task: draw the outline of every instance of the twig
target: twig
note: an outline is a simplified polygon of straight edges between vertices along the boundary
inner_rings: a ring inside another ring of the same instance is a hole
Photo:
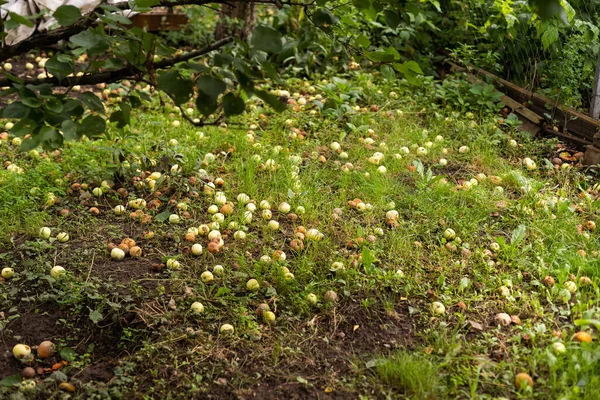
[[[87,283],[90,277],[91,273],[94,264],[95,254],[95,250],[93,253],[91,262],[89,270],[86,279],[86,281]]]

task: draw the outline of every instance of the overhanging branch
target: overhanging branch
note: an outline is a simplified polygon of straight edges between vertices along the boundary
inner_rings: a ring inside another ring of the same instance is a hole
[[[23,80],[23,84],[39,85],[49,83],[56,87],[70,87],[76,85],[94,85],[100,83],[110,83],[125,79],[138,77],[146,72],[130,66],[121,69],[76,77],[70,77],[60,80],[55,77],[39,79],[35,78]],[[231,42],[234,39],[230,37],[215,42],[201,49],[185,54],[163,60],[153,64],[154,69],[161,69],[168,68],[178,63],[202,56],[220,48]],[[6,78],[0,80],[0,87],[9,86],[14,82]]]
[[[66,40],[75,35],[87,29],[96,23],[97,19],[96,15],[104,15],[104,1],[102,4],[71,26],[60,28],[50,31],[36,32],[28,38],[16,44],[0,48],[0,62],[3,62],[13,57],[26,53],[31,50],[51,46],[63,40]],[[166,0],[161,0],[159,4],[152,6],[152,8],[169,7],[192,5],[223,4],[227,4],[243,2],[251,3],[270,4],[278,5],[282,4],[289,5],[307,5],[302,3],[298,3],[291,1],[265,0],[176,0],[172,1]],[[118,2],[109,6],[122,10],[130,9],[131,5],[128,1]]]

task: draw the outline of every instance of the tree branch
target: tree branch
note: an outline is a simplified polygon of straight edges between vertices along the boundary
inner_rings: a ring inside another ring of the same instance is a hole
[[[128,66],[121,69],[102,72],[90,75],[85,75],[78,77],[70,77],[60,80],[55,77],[39,79],[34,78],[22,80],[24,85],[37,85],[49,83],[56,87],[67,87],[75,85],[94,85],[100,83],[110,83],[129,78],[132,78],[145,72],[131,66]],[[166,59],[152,65],[157,69],[161,69],[168,68],[180,62],[183,62],[204,55],[220,48],[231,42],[234,39],[230,37],[215,42],[201,49],[182,55]],[[5,78],[0,80],[0,87],[10,86],[14,81]]]
[[[31,50],[50,46],[67,39],[89,28],[97,22],[95,15],[100,15],[104,14],[106,3],[102,3],[91,12],[83,17],[73,25],[50,31],[36,32],[28,38],[16,44],[0,48],[0,62],[6,61],[12,57],[23,54]],[[277,0],[177,0],[173,1],[167,0],[161,0],[159,4],[151,7],[153,8],[183,6],[188,5],[206,5],[211,3],[220,4],[227,4],[239,2],[270,4],[305,5],[306,4],[289,1],[278,2]],[[125,10],[131,7],[128,1],[118,2],[107,6],[121,10]]]

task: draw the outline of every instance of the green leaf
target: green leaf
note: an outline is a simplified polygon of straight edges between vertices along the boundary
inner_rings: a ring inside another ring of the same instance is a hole
[[[45,102],[46,109],[55,114],[60,114],[63,112],[64,108],[63,103],[59,100],[55,98],[50,98]]]
[[[169,218],[172,213],[167,209],[160,213],[155,216],[154,219],[159,222],[163,222],[169,219]]]
[[[103,319],[103,315],[97,310],[92,310],[94,311],[90,311],[89,317],[92,322],[96,324],[102,320]]]
[[[213,61],[215,66],[224,67],[224,66],[228,66],[232,64],[234,60],[234,57],[228,54],[216,54]]]
[[[389,10],[385,10],[384,13],[385,20],[387,25],[391,28],[395,30],[397,28],[401,21],[399,15],[395,12]]]
[[[53,14],[54,17],[61,26],[68,26],[73,24],[77,22],[82,16],[79,8],[71,5],[62,5],[56,9],[56,10]]]
[[[110,117],[110,122],[116,122],[118,128],[122,128],[127,125],[129,125],[130,121],[131,107],[126,103],[121,103],[119,110],[113,112]]]
[[[205,94],[204,92],[199,92],[196,101],[196,106],[199,112],[206,116],[211,114],[217,110],[218,106],[217,101],[210,96]]]
[[[564,10],[560,3],[560,0],[530,0],[530,3],[532,3],[536,9],[537,12],[543,20],[548,20],[555,16],[560,16],[566,21]]]
[[[173,99],[176,105],[179,105],[189,100],[193,94],[193,82],[189,79],[183,78],[178,71],[172,70],[161,74],[158,79],[158,88],[170,95]]]
[[[63,143],[63,137],[58,130],[53,127],[49,126],[43,126],[40,130],[38,134],[40,140],[43,144],[44,148],[51,149],[56,149],[61,147]]]
[[[18,119],[23,118],[28,116],[31,109],[23,104],[22,102],[18,101],[6,106],[1,112],[1,116],[4,118],[14,119]]]
[[[243,113],[245,109],[245,104],[244,100],[240,97],[235,95],[235,94],[231,92],[226,94],[223,98],[223,106],[224,112],[226,116],[238,115]]]
[[[137,7],[146,8],[158,5],[160,4],[160,0],[135,0],[135,4]]]
[[[36,148],[40,145],[41,141],[41,136],[38,134],[34,135],[32,135],[26,139],[23,140],[20,147],[20,151],[22,152],[26,152],[32,150]]]
[[[265,91],[256,91],[253,93],[276,111],[279,112],[285,111],[287,107],[279,99],[279,98]]]
[[[403,73],[408,82],[414,85],[421,85],[422,81],[417,76],[423,73],[420,67],[416,62],[412,60],[401,64],[395,63],[394,67],[397,71]]]
[[[355,0],[354,2],[354,6],[359,9],[362,10],[367,10],[371,8],[371,2],[368,0]]]
[[[58,55],[55,55],[46,62],[45,67],[47,71],[60,80],[66,78],[69,74],[73,73],[73,64],[70,62],[63,62],[58,60]]]
[[[95,55],[99,55],[104,53],[108,50],[109,46],[106,38],[103,36],[94,32],[87,30],[80,33],[71,37],[69,41],[75,45],[84,48],[89,56]]]
[[[75,360],[77,356],[77,354],[72,348],[68,347],[65,347],[61,349],[60,354],[61,358],[66,361],[71,362]]]
[[[34,120],[27,118],[23,118],[18,121],[11,130],[10,132],[14,135],[18,137],[23,137],[28,134],[33,133],[37,126],[36,122]]]
[[[324,8],[320,8],[315,11],[312,19],[314,24],[316,25],[324,31],[328,33],[332,31],[332,27],[337,24],[338,20],[337,19],[332,12]]]
[[[549,24],[543,32],[541,38],[542,44],[544,49],[548,49],[551,45],[559,39],[559,32],[557,26],[553,24]]]
[[[21,100],[23,104],[31,108],[38,108],[42,105],[42,101],[39,98],[35,97],[26,97]]]
[[[511,245],[514,246],[518,245],[521,242],[525,239],[527,231],[527,229],[525,225],[521,224],[514,230],[513,231],[511,237]]]
[[[104,104],[102,102],[97,96],[97,95],[92,92],[84,92],[81,96],[81,101],[92,111],[98,112],[104,114],[105,112]]]
[[[574,321],[575,325],[578,326],[593,325],[596,329],[600,329],[600,320],[592,319],[578,319]]]
[[[20,375],[21,374],[16,374],[7,377],[1,380],[0,381],[0,386],[8,387],[15,386],[19,385],[21,383],[22,379]]]
[[[385,63],[384,65],[382,65],[380,69],[382,74],[386,80],[390,81],[394,81],[396,79],[396,75],[394,69]]]
[[[133,22],[130,19],[122,15],[114,13],[109,13],[100,17],[101,20],[108,23],[108,24],[112,23],[125,25],[129,25]]]
[[[215,78],[210,76],[201,76],[197,81],[197,86],[199,90],[209,97],[216,101],[219,95],[225,91],[227,87],[225,83],[220,79]]]
[[[366,271],[369,272],[372,268],[375,257],[369,248],[365,246],[362,250],[361,255],[363,266],[364,266]]]
[[[380,50],[375,52],[364,52],[365,56],[370,60],[376,62],[388,62],[398,60],[400,59],[400,55],[394,47],[390,46],[384,51]]]
[[[362,34],[355,39],[355,44],[360,47],[364,48],[368,48],[371,44],[371,42],[367,36],[363,34]]]
[[[30,20],[29,19],[15,13],[8,11],[9,19],[5,24],[5,29],[10,29],[18,27],[20,25],[24,25],[28,27],[33,27],[34,23]]]
[[[279,53],[282,49],[282,36],[279,32],[272,28],[262,25],[258,25],[254,30],[252,34],[252,43],[255,49],[267,52],[268,53]]]
[[[94,138],[98,137],[104,133],[106,129],[106,122],[103,118],[98,116],[90,115],[84,119],[78,129],[78,133],[83,134],[90,138]]]
[[[76,141],[81,139],[82,135],[77,131],[78,125],[76,122],[70,120],[66,120],[62,122],[61,126],[61,130],[63,134],[64,140],[69,141]]]

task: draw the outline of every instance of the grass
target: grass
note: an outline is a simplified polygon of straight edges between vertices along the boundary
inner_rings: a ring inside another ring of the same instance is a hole
[[[11,139],[0,142],[1,158],[24,169],[23,175],[0,169],[0,264],[15,269],[16,277],[0,282],[0,342],[6,351],[19,341],[34,346],[47,339],[56,343],[60,352],[50,360],[32,360],[32,366],[51,368],[53,363],[68,361],[60,370],[65,376],[45,372],[35,377],[37,397],[55,396],[60,378],[73,383],[79,398],[235,397],[290,398],[338,396],[348,398],[522,398],[593,397],[597,390],[597,332],[591,320],[599,319],[598,231],[581,227],[588,221],[597,221],[599,203],[592,173],[579,168],[556,169],[545,163],[564,150],[552,139],[531,140],[527,135],[499,125],[495,114],[476,121],[434,104],[428,88],[417,89],[361,71],[346,77],[362,94],[350,107],[377,104],[381,111],[357,110],[335,114],[312,104],[277,115],[257,103],[235,122],[242,128],[174,128],[175,109],[154,104],[138,112],[130,132],[111,131],[111,139],[68,143],[60,152],[20,154]],[[185,236],[189,228],[213,222],[206,209],[216,201],[205,185],[223,178],[222,190],[235,209],[219,226],[225,245],[219,253],[208,253],[208,238],[196,237],[205,250],[200,257],[191,256]],[[0,396],[11,395],[25,365],[9,357],[0,357]],[[270,230],[259,209],[245,222],[245,207],[235,199],[244,192],[257,204],[267,199],[280,229]],[[107,246],[128,237],[133,238],[144,251],[140,259],[111,260]],[[131,219],[128,200],[144,197],[151,220],[146,225]],[[323,233],[322,241],[302,240],[303,250],[291,248],[300,226]],[[530,392],[518,392],[513,379],[520,371],[530,374],[536,383]],[[221,264],[225,271],[210,284],[202,283],[200,274]],[[254,311],[264,302],[276,315],[275,323],[267,323]],[[502,311],[521,320],[506,327],[496,326],[494,316]],[[591,344],[574,343],[570,337],[581,329],[595,336]],[[305,210],[290,217],[276,210],[283,201]],[[289,80],[290,91],[321,91],[300,80]],[[163,176],[154,189],[138,186],[153,171]],[[384,153],[385,175],[368,159],[376,152]],[[69,272],[59,280],[48,276],[53,265],[62,265]],[[431,315],[430,306],[436,300],[446,305],[444,315]],[[42,225],[52,228],[51,240],[42,240],[37,234]],[[112,188],[98,198],[89,194],[104,183]],[[181,215],[180,224],[164,222],[165,212]],[[188,309],[195,300],[205,305],[199,317]],[[168,258],[176,258],[182,267],[174,271],[164,266]],[[529,171],[523,164],[524,157],[534,158],[538,168]],[[224,323],[235,326],[233,336],[218,333]],[[261,289],[249,292],[246,281],[257,278]],[[63,230],[72,238],[63,244],[53,238]],[[563,342],[568,352],[558,354],[551,345]],[[111,211],[118,204],[129,207],[123,216]],[[335,291],[340,301],[325,301],[327,291]],[[385,220],[390,208],[398,212],[397,221]],[[442,235],[449,227],[458,237],[449,241]],[[243,241],[232,238],[240,228],[248,234]],[[273,262],[275,251],[284,251],[287,259]],[[338,141],[347,158],[330,148]],[[577,284],[574,293],[565,289],[568,280]],[[316,305],[306,300],[310,292],[318,296]],[[353,207],[348,202],[358,198],[365,206]],[[427,154],[417,155],[416,148],[427,145]],[[122,185],[129,192],[123,197],[116,191]],[[98,207],[99,215],[90,214],[90,207]],[[113,162],[120,153],[125,163]],[[83,191],[72,184],[88,184]],[[177,207],[187,203],[187,214]],[[457,151],[466,144],[470,152]]]
[[[438,375],[438,368],[422,355],[401,351],[390,357],[378,360],[374,371],[377,378],[382,384],[394,389],[406,397],[423,399],[436,398],[439,388]]]

